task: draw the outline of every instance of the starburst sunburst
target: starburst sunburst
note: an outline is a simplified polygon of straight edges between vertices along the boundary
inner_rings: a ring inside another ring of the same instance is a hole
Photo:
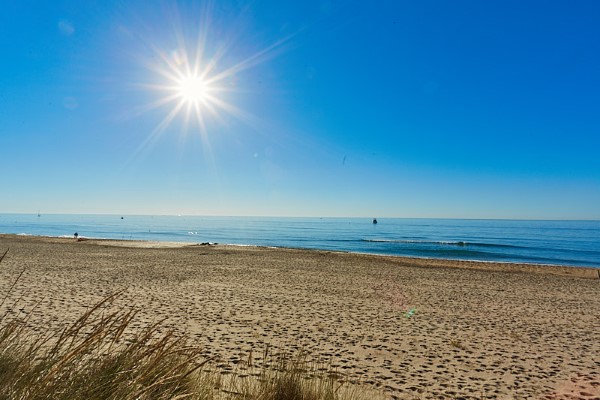
[[[148,43],[154,54],[148,67],[157,74],[154,83],[142,85],[145,89],[150,89],[157,94],[157,100],[143,107],[142,112],[158,109],[166,110],[165,115],[141,147],[146,147],[153,142],[177,119],[181,120],[184,128],[178,132],[186,134],[191,131],[198,133],[209,151],[210,145],[208,138],[209,129],[218,125],[210,124],[211,120],[222,121],[229,115],[252,126],[257,126],[256,118],[230,102],[238,88],[234,83],[242,72],[263,62],[275,55],[293,35],[288,36],[255,53],[242,58],[239,62],[226,65],[224,59],[231,60],[235,58],[233,43],[222,42],[217,46],[209,41],[210,20],[206,17],[197,25],[202,27],[195,40],[189,40],[189,36],[184,35],[182,26],[173,30],[176,41],[176,50],[168,51],[152,43]]]
[[[149,86],[163,94],[156,102],[149,106],[153,108],[171,105],[171,109],[157,127],[154,133],[159,133],[164,129],[180,114],[185,114],[185,127],[186,131],[191,125],[200,128],[200,133],[204,134],[206,130],[205,120],[208,114],[218,117],[218,109],[235,112],[236,108],[232,105],[227,103],[221,96],[225,89],[222,84],[226,76],[216,76],[211,74],[215,67],[215,61],[206,64],[202,63],[202,56],[200,52],[193,57],[190,63],[190,58],[185,50],[177,51],[168,55],[158,50],[162,64],[154,68],[162,77],[163,83]]]

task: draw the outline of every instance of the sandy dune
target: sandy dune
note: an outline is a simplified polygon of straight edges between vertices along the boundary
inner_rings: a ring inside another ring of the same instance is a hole
[[[418,259],[310,251],[241,247],[170,244],[23,237],[0,234],[0,254],[11,248],[0,268],[0,295],[2,299],[20,272],[25,269],[0,313],[28,314],[31,326],[58,328],[75,319],[84,309],[109,294],[123,289],[117,303],[140,308],[139,325],[164,319],[164,326],[189,335],[211,355],[219,356],[218,369],[241,372],[251,354],[253,365],[260,364],[266,348],[270,353],[304,349],[314,358],[336,367],[345,378],[381,389],[388,398],[600,399],[600,280],[596,269]]]

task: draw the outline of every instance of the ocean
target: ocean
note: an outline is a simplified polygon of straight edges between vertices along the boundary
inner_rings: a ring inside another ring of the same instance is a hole
[[[113,239],[210,243],[315,249],[431,258],[585,266],[600,268],[600,221],[476,220],[454,219],[422,219],[380,218],[375,225],[370,218],[308,218],[240,217],[164,216],[97,215],[21,214],[0,214],[0,233],[41,236],[72,237],[76,231],[80,237]]]

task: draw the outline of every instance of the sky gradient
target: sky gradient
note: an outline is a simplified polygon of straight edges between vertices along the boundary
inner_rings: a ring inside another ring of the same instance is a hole
[[[317,1],[290,2],[268,1],[170,2],[148,1],[7,1],[0,12],[0,167],[0,212],[228,215],[567,219],[600,219],[600,3],[592,1],[383,1],[367,2]],[[160,125],[176,106],[178,100],[156,104],[174,94],[163,88],[173,84],[165,74],[169,63],[185,62],[192,65],[192,55],[200,54],[199,69],[214,66],[208,75],[221,76],[212,94],[222,104],[200,109],[202,125],[194,114],[186,120],[185,107],[167,124]]]

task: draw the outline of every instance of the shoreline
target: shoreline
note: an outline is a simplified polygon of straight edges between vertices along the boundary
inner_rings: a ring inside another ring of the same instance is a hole
[[[600,226],[595,221],[585,224],[581,221],[514,220],[510,222],[454,219],[449,222],[443,219],[406,219],[407,223],[394,217],[377,228],[369,221],[353,218],[324,219],[320,218],[296,218],[296,221],[276,218],[249,218],[192,217],[179,219],[174,217],[132,216],[123,220],[115,215],[105,217],[79,214],[55,216],[46,220],[37,218],[11,218],[5,214],[6,233],[17,234],[46,235],[70,238],[75,231],[91,239],[104,238],[195,243],[209,241],[242,245],[274,246],[313,249],[437,259],[459,259],[469,261],[566,266],[600,268],[600,253],[597,248]]]
[[[64,241],[68,243],[74,242],[103,245],[110,245],[129,248],[172,248],[201,247],[208,246],[222,248],[261,249],[269,249],[286,251],[317,252],[354,255],[412,262],[418,265],[436,266],[450,268],[480,269],[487,270],[502,270],[509,269],[515,272],[521,271],[531,272],[573,276],[589,279],[600,279],[600,266],[596,267],[576,265],[549,264],[502,261],[474,260],[408,256],[324,249],[269,246],[245,244],[203,243],[167,241],[158,241],[127,239],[114,239],[81,237],[77,239],[63,236],[52,236],[21,234],[8,234],[0,233],[0,237],[35,238]]]
[[[304,351],[310,361],[334,367],[343,379],[381,391],[389,399],[439,398],[492,399],[521,398],[546,399],[592,399],[600,396],[600,316],[600,283],[590,275],[597,269],[530,265],[514,265],[445,260],[432,260],[325,251],[233,246],[172,245],[168,247],[146,247],[153,243],[121,240],[86,240],[0,235],[0,254],[11,248],[0,266],[0,293],[7,293],[19,275],[13,290],[0,311],[0,316],[24,318],[35,331],[58,331],[109,294],[120,293],[113,305],[119,309],[133,308],[138,311],[131,329],[139,329],[163,320],[161,327],[185,336],[202,349],[204,356],[218,360],[210,367],[225,374],[248,373],[240,369],[251,359],[256,367],[262,364],[261,354],[297,354]]]

